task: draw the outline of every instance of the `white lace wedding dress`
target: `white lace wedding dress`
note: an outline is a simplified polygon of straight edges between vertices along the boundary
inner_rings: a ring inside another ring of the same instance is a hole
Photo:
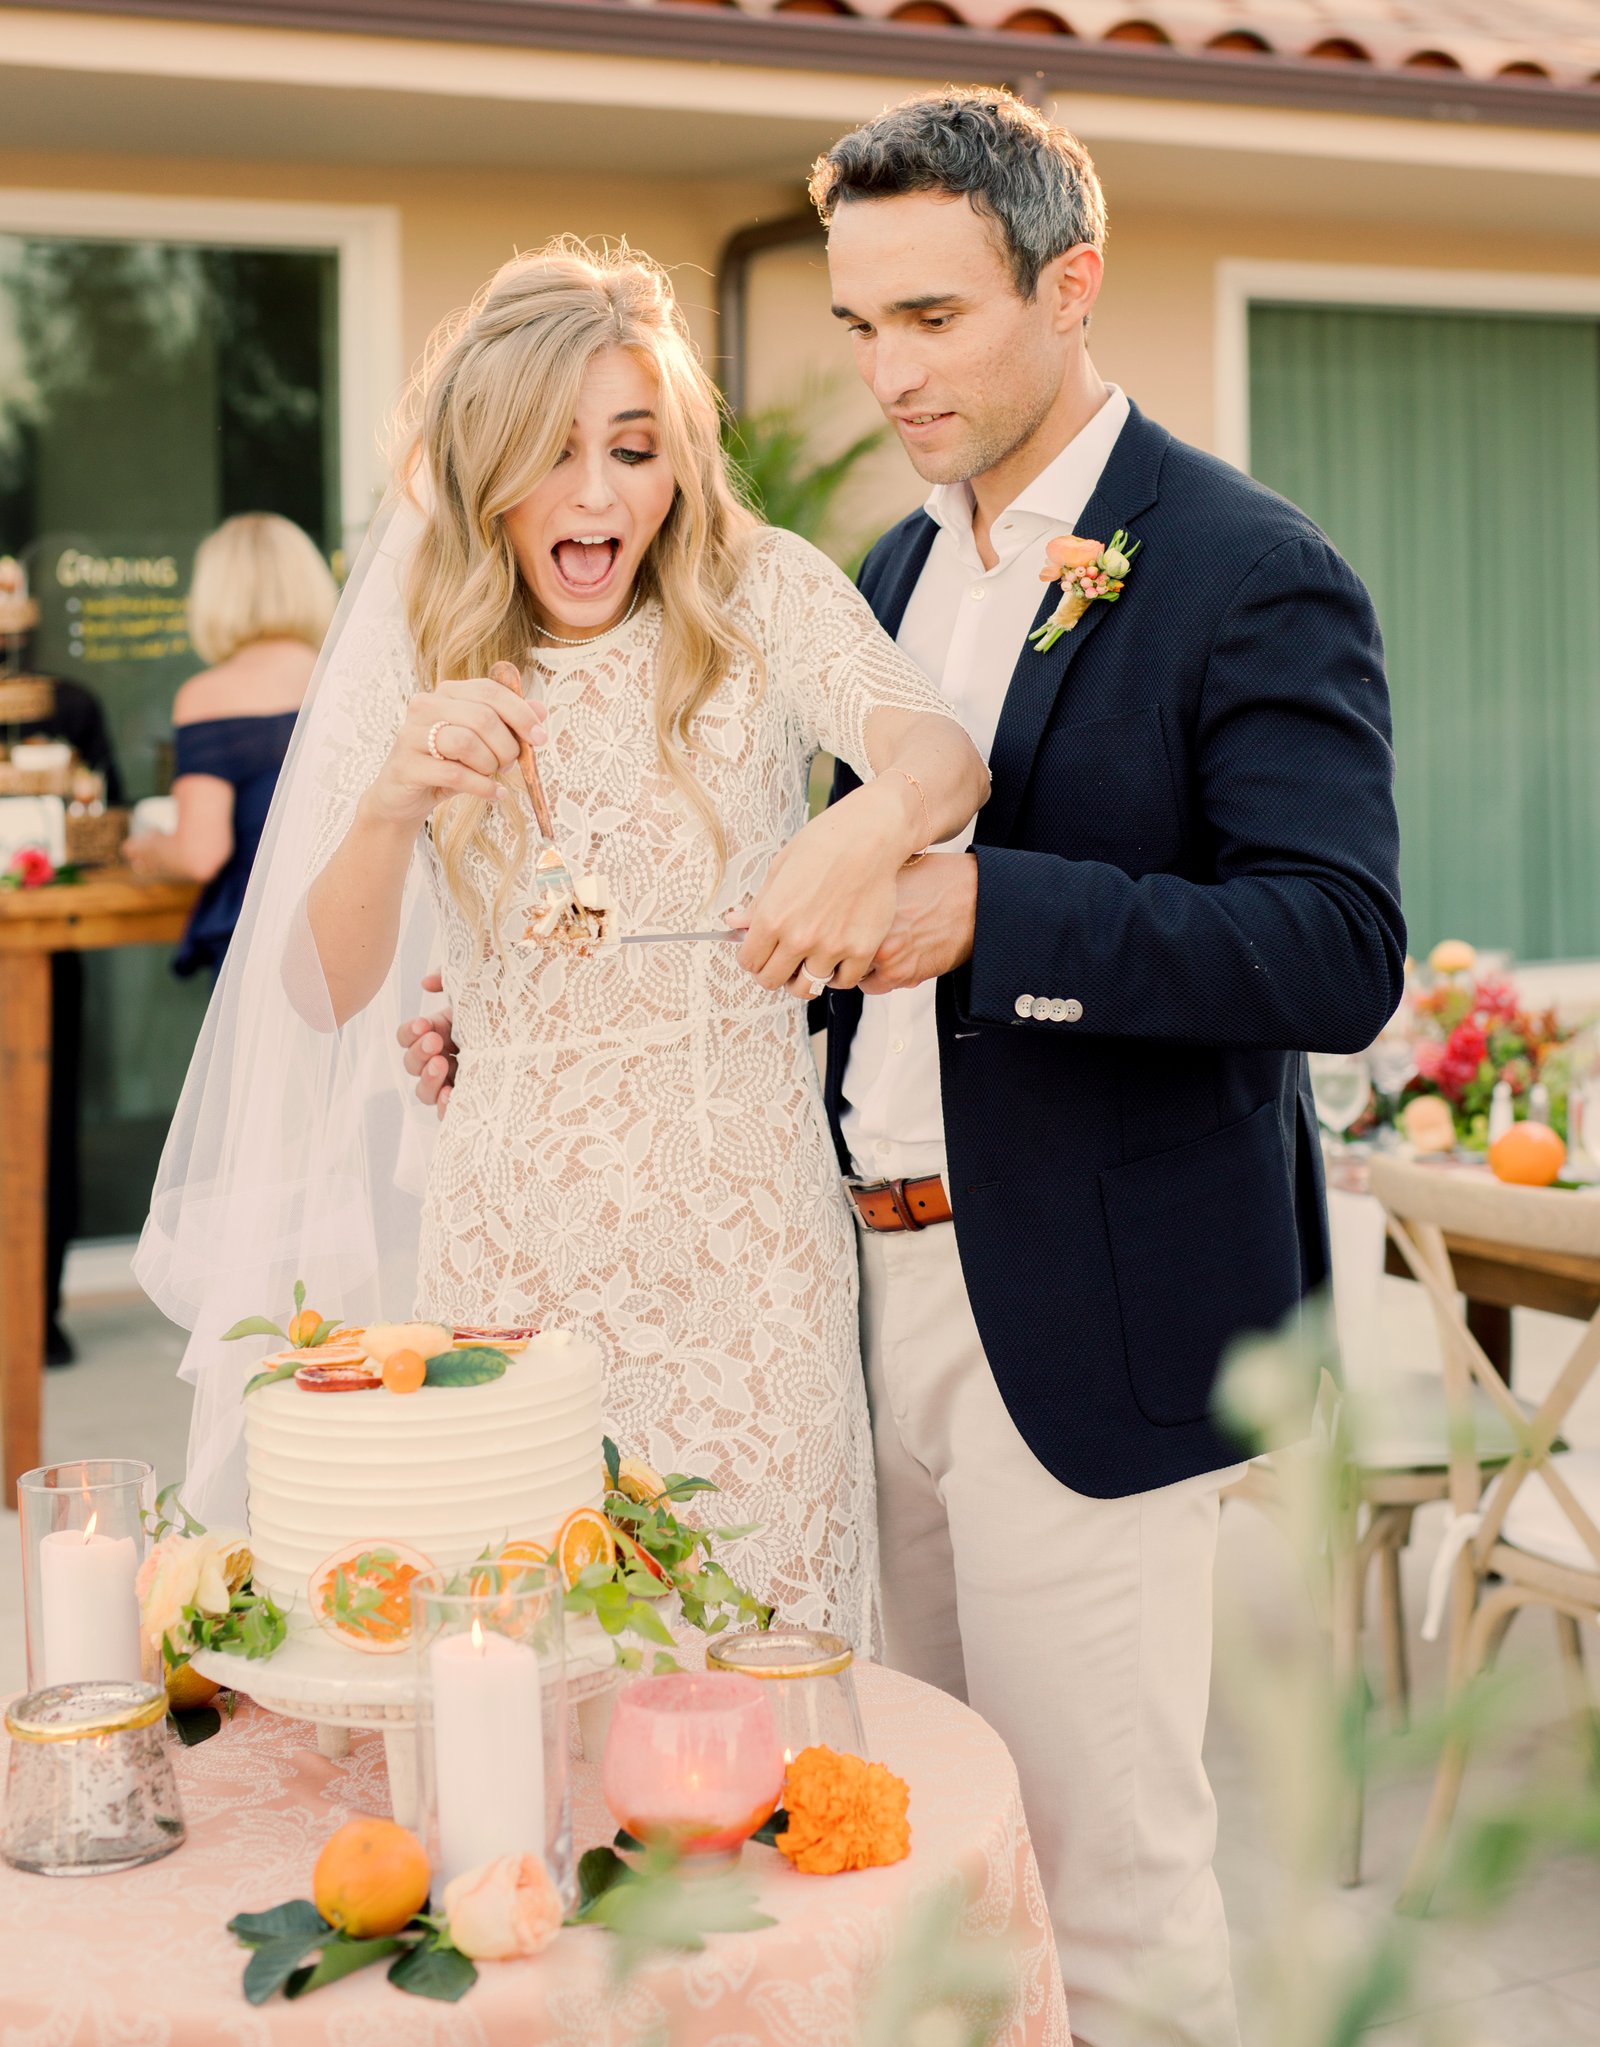
[[[758,1527],[729,1557],[737,1576],[789,1618],[869,1644],[877,1568],[871,1447],[858,1347],[855,1246],[800,1003],[760,988],[719,941],[615,948],[580,956],[556,946],[515,944],[529,887],[511,895],[503,951],[473,936],[428,845],[460,1066],[431,1167],[423,1216],[417,1312],[447,1322],[538,1322],[584,1328],[605,1355],[607,1427],[623,1450],[718,1483],[717,1520]],[[773,857],[805,822],[810,761],[826,749],[868,774],[864,727],[878,705],[948,711],[935,689],[877,628],[865,603],[834,564],[796,536],[769,529],[754,546],[736,606],[766,662],[764,687],[746,660],[724,682],[696,725],[695,773],[714,801],[729,844],[720,886],[707,833],[657,764],[652,713],[660,609],[653,603],[590,648],[539,650],[551,739],[540,760],[560,848],[574,872],[602,873],[612,886],[616,931],[707,930],[756,892]],[[381,762],[415,672],[402,656],[397,688],[341,770],[366,786]],[[498,879],[480,859],[471,875],[487,907]]]

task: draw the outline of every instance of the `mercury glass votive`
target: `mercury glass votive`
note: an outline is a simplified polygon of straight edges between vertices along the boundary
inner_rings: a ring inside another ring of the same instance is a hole
[[[853,1651],[843,1637],[827,1631],[778,1625],[765,1630],[753,1628],[718,1637],[706,1650],[707,1669],[738,1673],[760,1682],[770,1698],[786,1762],[808,1747],[820,1745],[866,1758],[866,1741],[853,1678]]]
[[[180,1846],[186,1834],[165,1731],[166,1696],[162,1687],[140,1683],[89,1681],[37,1690],[15,1701],[4,1715],[10,1749],[0,1854],[16,1868],[51,1876],[77,1876],[126,1870],[160,1858]]]
[[[155,1475],[149,1463],[128,1459],[81,1459],[35,1468],[18,1479],[29,1688],[35,1690],[93,1680],[136,1681],[159,1672],[144,1671],[135,1580],[148,1546],[146,1519],[155,1504]]]
[[[620,1825],[641,1842],[666,1845],[702,1863],[736,1859],[745,1840],[767,1821],[781,1800],[784,1772],[783,1750],[766,1687],[741,1675],[679,1673],[634,1681],[618,1693],[606,1744],[601,1780],[607,1804]]]

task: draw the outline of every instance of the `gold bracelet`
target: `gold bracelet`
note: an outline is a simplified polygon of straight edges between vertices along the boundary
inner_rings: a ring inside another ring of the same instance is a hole
[[[926,842],[921,850],[911,856],[907,864],[922,859],[932,849],[932,838],[931,814],[924,789],[919,779],[912,771],[901,768],[896,771],[904,776],[917,792],[923,807],[926,831]]]

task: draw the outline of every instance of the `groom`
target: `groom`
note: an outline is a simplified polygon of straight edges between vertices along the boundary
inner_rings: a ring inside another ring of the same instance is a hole
[[[1212,1575],[1221,1485],[1238,1453],[1211,1415],[1217,1362],[1234,1335],[1272,1326],[1328,1273],[1320,1155],[1301,1051],[1363,1049],[1398,1005],[1404,976],[1389,712],[1378,629],[1364,587],[1307,517],[1224,464],[1174,439],[1099,375],[1087,349],[1106,233],[1102,192],[1082,145],[1026,105],[997,92],[950,92],[898,105],[843,139],[815,166],[810,190],[828,228],[831,293],[862,373],[931,494],[868,555],[860,584],[881,624],[941,687],[992,766],[993,792],[963,847],[936,851],[904,871],[895,924],[862,988],[826,995],[828,1111],[860,1224],[863,1344],[874,1421],[888,1661],[969,1701],[1005,1738],[1016,1761],[1063,1963],[1074,2037],[1086,2047],[1237,2042],[1226,1927],[1212,1864],[1216,1812],[1201,1757],[1210,1672]],[[1049,649],[1029,643],[1061,595],[1039,581],[1053,538],[1110,539],[1131,533],[1121,594],[1095,601]],[[1150,2001],[1182,2017],[1148,2031],[1138,2012]]]

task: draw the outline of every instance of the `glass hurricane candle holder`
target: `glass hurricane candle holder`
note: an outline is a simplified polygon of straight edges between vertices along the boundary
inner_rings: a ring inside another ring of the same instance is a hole
[[[416,1669],[419,1830],[433,1867],[435,1902],[452,1879],[502,1855],[542,1854],[563,1901],[570,1907],[576,1898],[570,1805],[564,1623],[564,1583],[558,1565],[476,1565],[463,1571],[423,1573],[412,1582],[413,1648]]]
[[[37,1468],[19,1478],[28,1685],[33,1690],[93,1680],[136,1682],[161,1673],[143,1669],[136,1578],[148,1545],[146,1518],[155,1505],[155,1474],[148,1462],[120,1459],[83,1459]]]
[[[166,1701],[164,1687],[140,1683],[93,1681],[39,1689],[14,1702],[4,1716],[10,1747],[0,1855],[17,1868],[46,1875],[73,1876],[126,1870],[165,1856],[183,1842],[185,1831],[164,1724]]]
[[[718,1637],[706,1650],[707,1669],[738,1673],[759,1682],[769,1697],[786,1763],[805,1748],[820,1745],[866,1758],[868,1753],[853,1677],[851,1646],[837,1633],[778,1624],[767,1630],[752,1628]]]
[[[706,1863],[736,1860],[745,1840],[767,1821],[781,1800],[784,1772],[783,1751],[767,1688],[745,1675],[676,1673],[634,1681],[618,1693],[606,1744],[602,1777],[605,1799],[618,1824],[641,1843],[668,1845],[684,1856]]]

